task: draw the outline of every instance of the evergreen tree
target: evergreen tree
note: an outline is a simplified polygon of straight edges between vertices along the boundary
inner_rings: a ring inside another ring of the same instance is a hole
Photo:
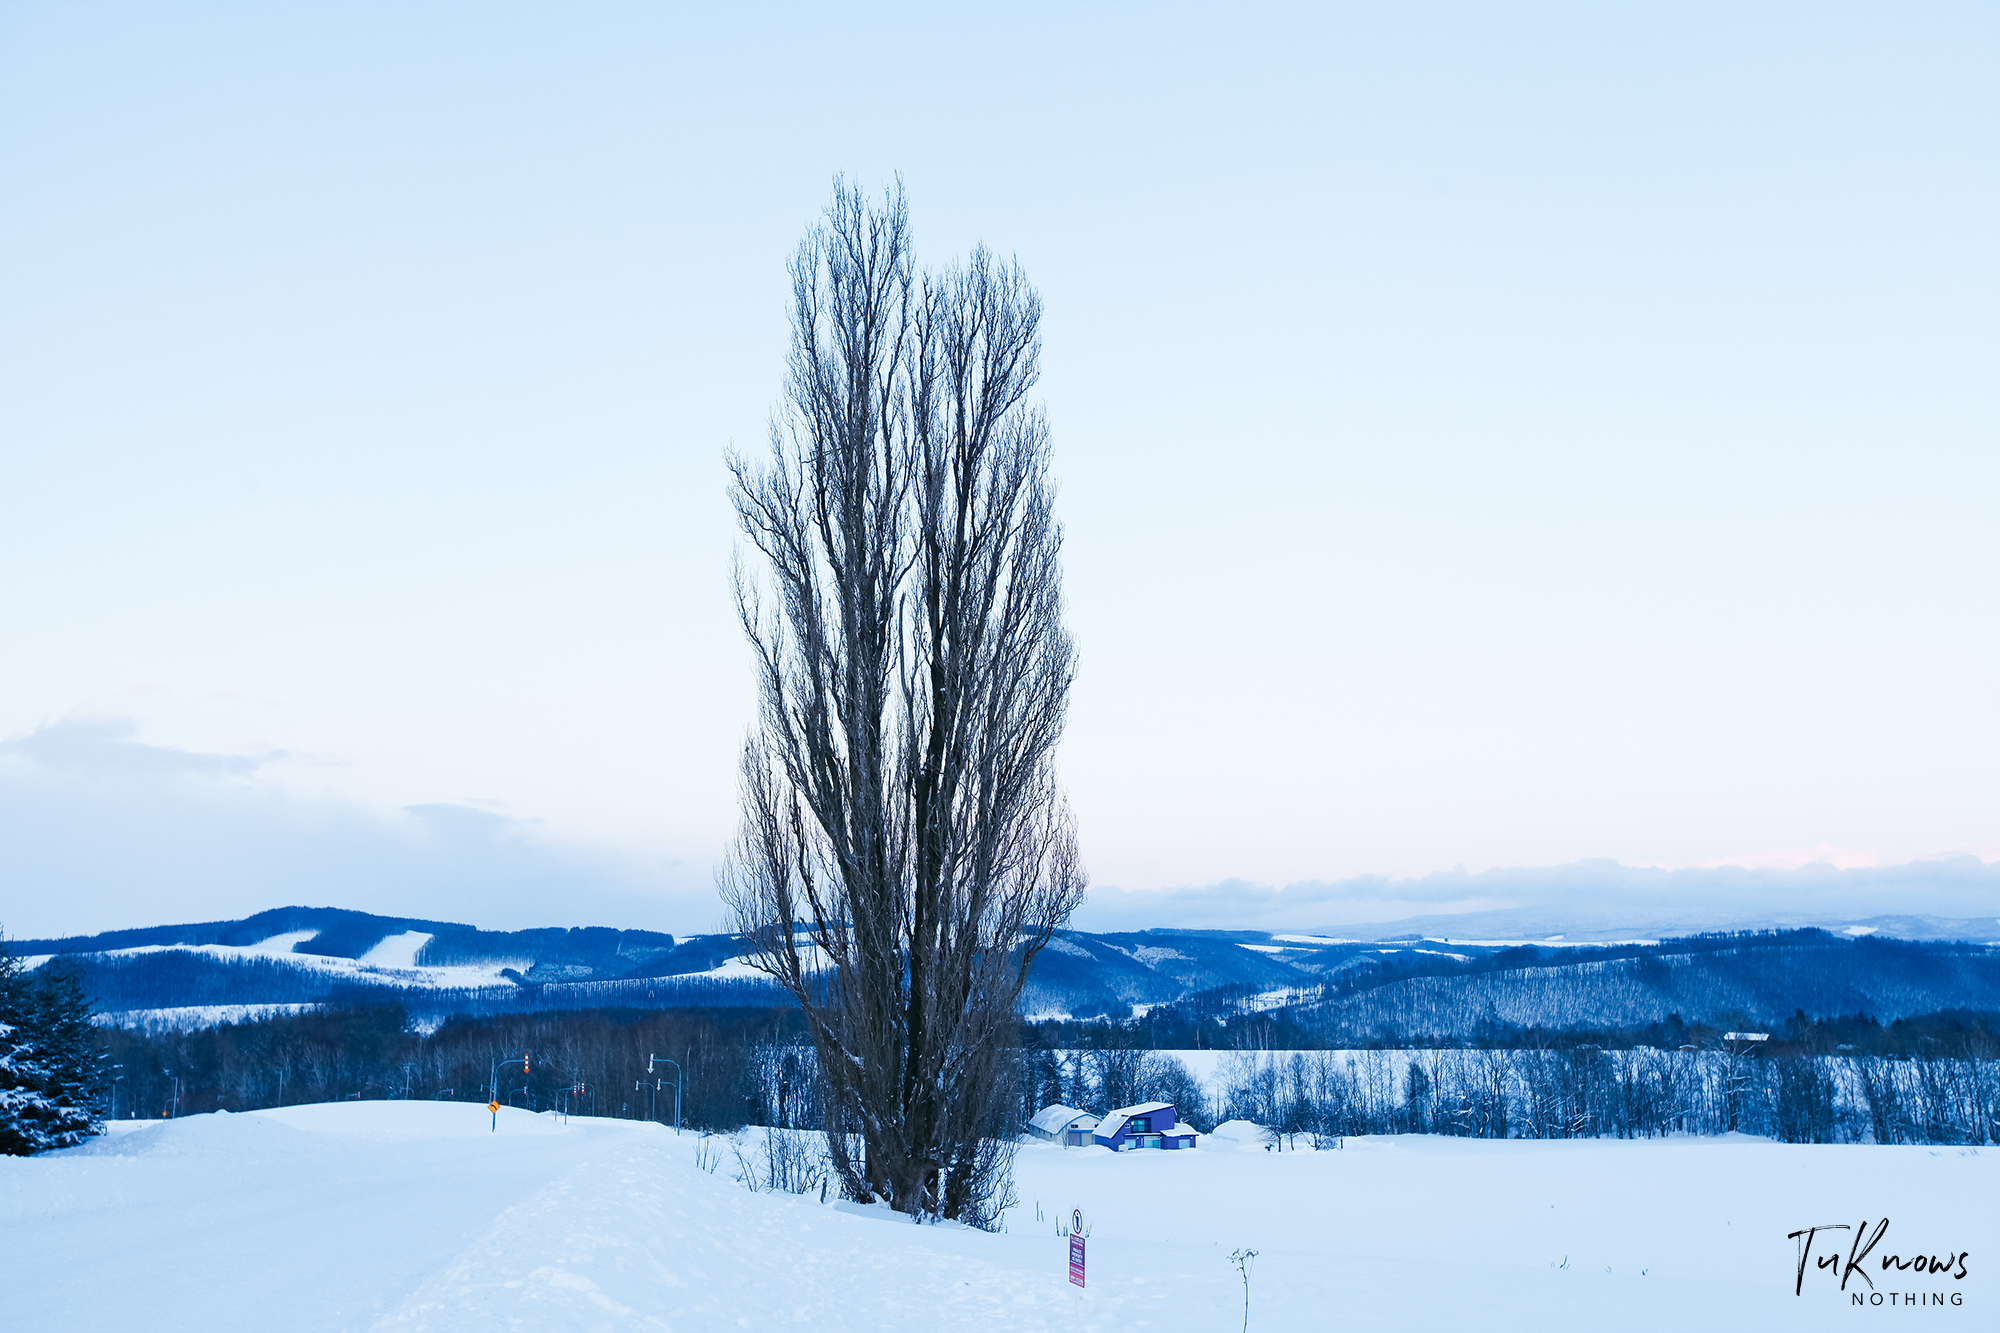
[[[32,984],[0,938],[0,1154],[26,1155],[54,1148],[75,1146],[100,1130],[95,1108],[98,1050],[89,1019],[90,1007],[75,971],[61,967]]]
[[[50,1130],[58,1118],[57,1108],[42,1089],[49,1079],[39,1051],[24,1029],[0,1020],[0,1154],[25,1156],[55,1146]]]
[[[67,1112],[65,1135],[75,1135],[59,1146],[70,1146],[100,1132],[103,1111],[102,1050],[98,1034],[92,1020],[93,1005],[85,993],[80,970],[71,961],[53,960],[37,970],[31,1027],[42,1047],[52,1081],[49,1092]]]
[[[44,1124],[52,1110],[42,1087],[47,1078],[37,1047],[24,1027],[31,1000],[29,986],[17,962],[0,939],[0,1153],[23,1156],[47,1147]]]
[[[1034,1054],[1030,1063],[1034,1106],[1030,1114],[1050,1105],[1063,1103],[1065,1093],[1062,1064],[1055,1051],[1041,1050]]]
[[[24,1021],[28,1007],[28,982],[20,967],[19,960],[13,956],[4,936],[0,934],[0,1022],[18,1026]]]

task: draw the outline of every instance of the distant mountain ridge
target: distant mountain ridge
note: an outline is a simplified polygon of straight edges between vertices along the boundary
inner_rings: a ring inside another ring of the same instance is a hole
[[[582,967],[594,974],[627,958],[623,971],[674,951],[676,937],[656,932],[599,927],[549,928],[509,932],[486,931],[464,923],[384,916],[338,908],[293,906],[268,910],[240,920],[153,926],[84,936],[10,942],[10,948],[22,955],[105,952],[125,949],[182,945],[253,946],[276,936],[310,931],[313,936],[292,946],[291,953],[358,961],[392,935],[418,933],[429,935],[414,964],[438,966],[490,958],[529,958],[552,967]]]
[[[1636,939],[1664,939],[1714,933],[1737,933],[1808,928],[1855,936],[1878,934],[1908,940],[2000,943],[2000,917],[1953,918],[1918,914],[1881,914],[1864,916],[1800,912],[1740,914],[1710,910],[1679,912],[1589,909],[1558,913],[1546,908],[1510,908],[1446,915],[1413,916],[1390,921],[1325,927],[1314,933],[1369,940],[1423,937],[1475,940],[1504,939],[1532,941],[1609,942]]]
[[[74,937],[12,941],[9,946],[20,955],[90,954],[129,949],[210,945],[249,948],[278,936],[311,932],[311,937],[290,946],[291,954],[360,961],[395,935],[426,934],[408,966],[438,968],[494,961],[525,962],[524,979],[529,983],[654,977],[709,970],[737,952],[728,936],[677,937],[666,933],[603,927],[539,928],[515,931],[487,931],[465,923],[382,916],[345,909],[321,907],[286,907],[266,911],[241,920],[147,927]]]
[[[660,932],[595,927],[489,931],[464,923],[382,916],[339,908],[294,906],[269,910],[238,920],[164,925],[72,937],[9,941],[10,950],[36,965],[52,957],[68,957],[84,970],[87,988],[106,1012],[195,1008],[236,1009],[373,997],[402,999],[420,1011],[443,1013],[513,1007],[531,996],[557,1004],[610,989],[597,1003],[660,1001],[661,978],[710,978],[741,950],[727,935],[682,939]]]
[[[1947,925],[1928,918],[1875,918],[1834,933],[1818,929],[1658,939],[1466,938],[1388,927],[1347,936],[1169,929],[1114,933],[1063,932],[1039,955],[1021,1002],[1024,1018],[1132,1018],[1159,1008],[1215,1017],[1281,1010],[1350,1032],[1453,1037],[1481,1022],[1525,1026],[1638,1025],[1680,1015],[1873,1014],[1888,1019],[1956,1007],[2000,1009],[2000,947],[1891,936],[1901,921],[1934,936]],[[728,934],[688,937],[599,927],[488,931],[463,923],[383,916],[335,908],[285,907],[238,920],[148,927],[81,937],[9,942],[35,965],[62,955],[84,970],[86,988],[113,1021],[205,1024],[286,1006],[391,998],[421,1018],[528,1009],[785,1003],[783,995],[741,958],[742,942]]]

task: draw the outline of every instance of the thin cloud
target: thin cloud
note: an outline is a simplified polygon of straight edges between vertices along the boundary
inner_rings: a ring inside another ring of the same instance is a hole
[[[719,930],[722,912],[707,875],[683,866],[653,864],[546,838],[533,821],[457,803],[417,804],[389,813],[334,799],[301,797],[257,778],[255,770],[277,756],[204,754],[138,743],[129,721],[73,718],[0,746],[0,895],[7,933],[16,937],[63,935],[142,925],[236,917],[287,904],[341,906],[387,914],[458,920],[496,928],[599,925],[690,933]]]
[[[76,717],[45,724],[27,735],[0,742],[0,753],[21,756],[42,769],[100,777],[153,779],[191,774],[249,775],[268,763],[288,757],[285,751],[276,750],[257,755],[214,754],[138,743],[136,723],[126,717]]]
[[[418,818],[429,832],[442,838],[466,841],[492,842],[517,833],[540,821],[521,819],[468,805],[445,803],[427,803],[405,806],[402,811]]]
[[[1465,933],[1465,922],[1544,933],[1578,930],[1686,931],[1898,915],[1955,919],[2000,918],[2000,865],[1972,855],[1891,865],[1842,867],[1821,861],[1793,867],[1727,866],[1667,869],[1589,860],[1554,867],[1459,870],[1403,879],[1374,876],[1272,887],[1239,881],[1165,890],[1093,889],[1075,924],[1086,930],[1134,930],[1158,926],[1319,932],[1433,919],[1428,929]]]

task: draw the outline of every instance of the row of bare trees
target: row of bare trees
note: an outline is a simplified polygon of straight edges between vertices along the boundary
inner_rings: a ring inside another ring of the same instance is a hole
[[[1171,1053],[1133,1050],[1027,1051],[1018,1082],[1017,1125],[1042,1106],[1059,1103],[1095,1111],[1156,1100],[1173,1104],[1184,1121],[1205,1130],[1228,1118],[1251,1120],[1282,1136],[1327,1139],[1366,1134],[1428,1133],[1485,1138],[1645,1137],[1740,1132],[1795,1142],[1974,1144],[2000,1142],[2000,1061],[1947,1058],[1896,1060],[1868,1056],[1761,1058],[1709,1052],[1585,1048],[1564,1051],[1455,1049],[1231,1053],[1223,1057],[1208,1087]],[[757,1123],[798,1131],[824,1123],[815,1052],[798,1046],[770,1042],[755,1053]]]
[[[1045,1049],[1025,1052],[1022,1086],[1027,1096],[1022,1106],[1023,1119],[1045,1106],[1061,1104],[1081,1109],[1101,1110],[1155,1101],[1176,1105],[1185,1121],[1208,1127],[1207,1099],[1200,1082],[1180,1059],[1162,1052],[1131,1049],[1100,1049],[1059,1052]]]
[[[1452,1050],[1231,1054],[1221,1064],[1209,1117],[1250,1119],[1283,1135],[1340,1136],[1408,1132],[1493,1138],[1648,1137],[1677,1133],[1709,1135],[1738,1131],[1793,1142],[1984,1144],[2000,1142],[2000,1063],[1992,1060],[1813,1057],[1766,1059],[1707,1052],[1579,1049],[1566,1051]]]

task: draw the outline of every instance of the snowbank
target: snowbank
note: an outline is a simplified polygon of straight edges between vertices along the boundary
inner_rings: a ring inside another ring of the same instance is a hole
[[[1245,1119],[1234,1119],[1220,1123],[1208,1134],[1203,1136],[1200,1145],[1205,1148],[1263,1147],[1267,1140],[1267,1132],[1265,1127]]]

